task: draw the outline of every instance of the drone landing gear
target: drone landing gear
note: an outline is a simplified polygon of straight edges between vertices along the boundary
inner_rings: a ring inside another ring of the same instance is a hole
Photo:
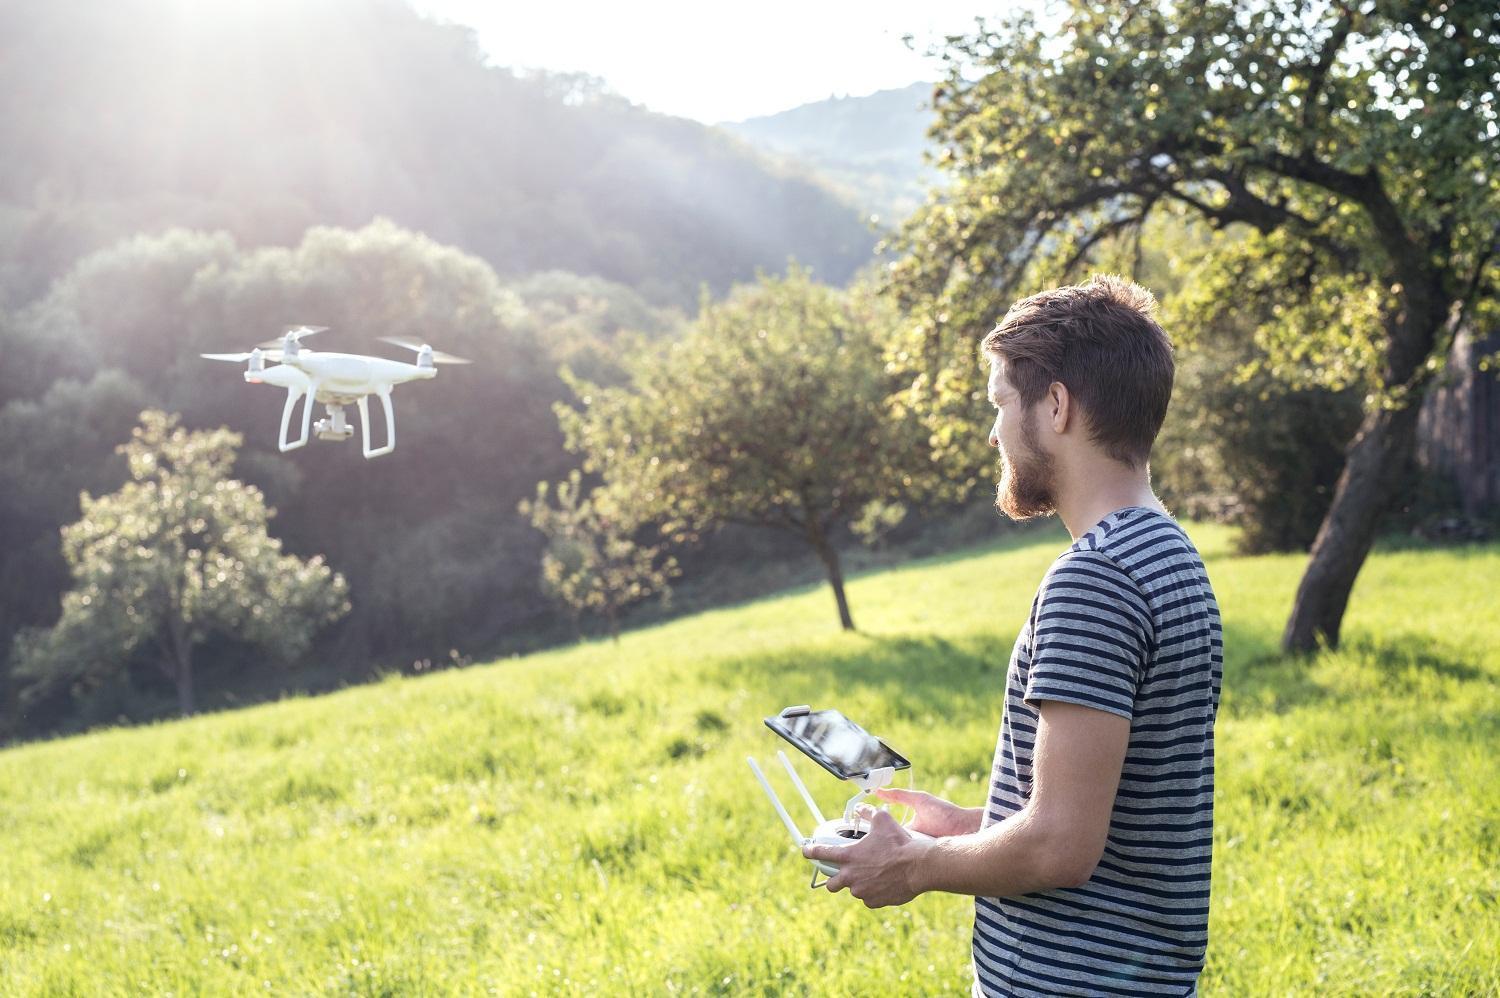
[[[384,407],[387,439],[385,445],[377,449],[372,449],[370,442],[370,422],[368,408],[368,396],[360,396],[358,400],[362,429],[364,457],[368,459],[386,454],[392,451],[395,445],[394,418],[389,387],[378,393]]]
[[[284,452],[304,446],[308,441],[308,436],[312,397],[305,384],[292,383],[288,388],[288,395],[283,411],[280,430],[279,451]],[[288,440],[288,431],[291,419],[299,398],[303,399],[302,437],[295,441]],[[285,365],[279,365],[274,370],[280,373]]]

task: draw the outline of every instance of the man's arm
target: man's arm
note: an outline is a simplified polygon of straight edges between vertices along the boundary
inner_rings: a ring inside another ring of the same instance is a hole
[[[933,839],[914,838],[885,814],[865,840],[851,846],[808,846],[803,854],[839,864],[842,869],[827,885],[831,892],[847,888],[870,907],[903,903],[930,889],[980,896],[1011,896],[1079,885],[1088,880],[1102,855],[1129,739],[1130,719],[1117,714],[1061,701],[1040,701],[1031,799],[1019,813],[980,832]]]
[[[1103,853],[1129,738],[1130,720],[1113,713],[1059,701],[1041,701],[1033,769],[1033,792],[1026,806],[1014,816],[976,834],[933,840],[913,872],[918,892],[936,890],[983,896],[1009,896],[1080,885],[1090,878]]]

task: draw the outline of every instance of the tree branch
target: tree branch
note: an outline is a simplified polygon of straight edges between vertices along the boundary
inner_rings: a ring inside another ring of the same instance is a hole
[[[1344,15],[1335,25],[1311,70],[1308,89],[1301,115],[1301,128],[1304,136],[1303,153],[1307,153],[1315,135],[1310,117],[1315,111],[1329,72],[1338,53],[1352,30],[1351,12],[1346,8],[1342,8]]]
[[[1123,216],[1109,221],[1101,225],[1088,235],[1063,265],[1062,273],[1065,277],[1071,274],[1075,266],[1084,260],[1089,252],[1099,243],[1110,236],[1134,226],[1140,227],[1154,205],[1157,198],[1144,198],[1139,213]]]
[[[1250,190],[1243,180],[1227,172],[1214,172],[1203,178],[1219,183],[1230,196],[1230,201],[1222,207],[1216,208],[1176,187],[1166,190],[1166,195],[1193,208],[1219,226],[1240,222],[1251,225],[1265,235],[1284,225],[1296,229],[1299,234],[1343,266],[1351,269],[1357,266],[1357,254],[1351,249],[1320,233],[1316,221],[1260,197]]]
[[[1439,279],[1423,256],[1421,249],[1407,228],[1398,210],[1386,192],[1378,171],[1373,167],[1365,173],[1354,174],[1339,170],[1308,155],[1292,157],[1277,153],[1269,153],[1255,163],[1288,178],[1307,182],[1348,198],[1364,208],[1382,241],[1390,251],[1402,283],[1408,284]]]
[[[1410,283],[1435,277],[1418,259],[1417,246],[1385,190],[1379,174],[1374,168],[1358,174],[1335,168],[1305,151],[1293,157],[1280,152],[1251,150],[1252,156],[1246,165],[1289,179],[1309,183],[1346,198],[1364,208],[1382,241],[1391,248],[1403,282]],[[1183,146],[1189,151],[1208,156],[1224,156],[1231,151],[1223,142],[1196,136]],[[1228,170],[1202,170],[1202,179],[1213,179],[1225,184],[1234,199],[1235,191],[1229,186],[1231,179],[1243,187],[1243,180]],[[1259,202],[1255,207],[1282,214],[1288,220],[1302,218],[1282,208],[1268,203],[1243,190],[1242,199],[1248,205]]]

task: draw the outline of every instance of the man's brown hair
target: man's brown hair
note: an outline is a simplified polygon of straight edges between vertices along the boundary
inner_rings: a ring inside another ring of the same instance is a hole
[[[1175,369],[1171,342],[1154,317],[1156,301],[1148,290],[1117,275],[1097,275],[1086,283],[1049,290],[1016,302],[997,326],[982,340],[981,353],[1005,359],[1006,377],[1027,409],[1045,397],[1052,382],[1064,384],[1080,407],[1091,439],[1102,446],[1109,457],[1135,467],[1146,462],[1169,405]]]

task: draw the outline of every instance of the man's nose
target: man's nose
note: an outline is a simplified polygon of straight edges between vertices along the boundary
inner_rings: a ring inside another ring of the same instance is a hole
[[[993,448],[998,448],[999,444],[998,435],[993,429],[988,438],[989,445]]]

